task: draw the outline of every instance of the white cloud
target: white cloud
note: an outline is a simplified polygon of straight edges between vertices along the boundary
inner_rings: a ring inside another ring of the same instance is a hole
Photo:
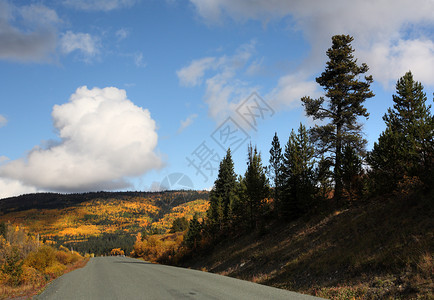
[[[246,73],[250,66],[249,62],[255,50],[255,40],[241,46],[230,56],[224,55],[220,57],[207,57],[194,60],[187,66],[178,71],[177,74],[181,85],[194,87],[203,84],[205,85],[205,91],[204,100],[208,106],[208,115],[217,122],[221,122],[231,115],[234,117],[234,112],[242,100],[246,99],[252,92],[256,90],[256,87],[250,85],[246,82],[237,78],[237,76]],[[236,120],[242,123],[242,120]]]
[[[130,33],[127,29],[123,28],[120,29],[115,32],[115,34],[119,41],[124,39],[128,37]]]
[[[4,179],[0,178],[0,199],[31,193],[34,193],[38,191],[35,187],[26,186],[19,181],[18,180]]]
[[[60,46],[63,53],[68,54],[74,51],[79,50],[84,56],[86,60],[98,54],[99,52],[99,39],[96,37],[94,37],[87,33],[75,33],[68,31],[62,35],[60,42]]]
[[[55,52],[57,40],[57,30],[55,25],[60,22],[55,11],[42,5],[34,5],[18,7],[5,1],[0,1],[0,59],[29,62],[37,62],[50,60],[50,56]]]
[[[301,31],[311,46],[311,55],[304,63],[304,69],[314,73],[324,64],[325,52],[330,45],[330,37],[336,34],[349,34],[355,37],[354,48],[363,52],[367,64],[371,67],[374,79],[379,78],[383,84],[387,85],[391,81],[395,81],[403,75],[402,70],[413,70],[416,77],[419,70],[426,84],[434,85],[434,76],[427,76],[427,69],[434,70],[432,62],[434,57],[432,50],[433,37],[432,30],[434,23],[434,0],[417,0],[413,1],[397,0],[392,3],[388,0],[367,1],[363,0],[352,1],[342,0],[325,1],[307,0],[295,0],[291,1],[283,0],[258,0],[253,2],[248,0],[190,0],[196,8],[198,13],[208,22],[221,22],[226,16],[241,22],[251,19],[267,22],[278,19],[291,18],[292,29]],[[420,70],[422,60],[426,61],[426,70]],[[390,68],[389,62],[395,63],[391,70],[385,71],[383,66]],[[413,59],[409,59],[411,54],[421,55]],[[424,31],[421,27],[432,28]],[[386,56],[377,56],[383,52]],[[412,49],[403,49],[404,46]]]
[[[21,15],[26,22],[37,26],[53,24],[60,23],[62,22],[55,11],[43,5],[39,4],[34,4],[22,7],[20,10]]]
[[[141,67],[143,68],[147,66],[147,64],[144,60],[143,57],[143,53],[139,52],[139,53],[134,54],[134,62],[137,67]]]
[[[314,98],[320,95],[318,90],[318,86],[316,82],[307,80],[303,74],[290,74],[292,75],[287,75],[280,78],[276,87],[265,97],[270,100],[270,104],[274,109],[291,108],[299,107],[301,103],[300,99],[305,96],[308,95]]]
[[[177,71],[177,75],[180,81],[181,85],[185,86],[189,86],[191,87],[196,86],[200,84],[206,71],[210,69],[217,68],[218,64],[215,57],[207,57],[199,59],[193,61],[187,66]]]
[[[112,87],[102,89],[94,88],[90,90],[85,86],[77,89],[68,103],[54,106],[52,114],[54,124],[61,140],[48,148],[36,147],[25,158],[12,161],[0,166],[0,177],[12,180],[18,180],[27,186],[33,186],[39,189],[59,191],[84,191],[108,189],[119,189],[131,186],[126,178],[140,175],[152,169],[159,168],[163,165],[160,158],[155,152],[158,139],[155,122],[151,117],[149,111],[135,105],[127,99],[125,91]]]
[[[187,120],[183,120],[180,122],[180,126],[177,132],[179,134],[183,131],[189,126],[193,123],[194,119],[197,118],[198,115],[196,114],[192,114],[185,119]]]
[[[72,7],[79,10],[90,11],[109,11],[125,7],[130,7],[135,4],[138,0],[64,0],[63,3],[68,6]]]
[[[380,42],[374,45],[370,51],[361,52],[361,56],[370,62],[372,72],[376,74],[375,78],[386,86],[393,87],[397,79],[405,74],[409,69],[416,76],[417,80],[429,84],[434,85],[434,41],[419,39],[413,40],[400,40],[393,44]]]
[[[3,115],[0,115],[0,128],[6,125],[8,121]]]

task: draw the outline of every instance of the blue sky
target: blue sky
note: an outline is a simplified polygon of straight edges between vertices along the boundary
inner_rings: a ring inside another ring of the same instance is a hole
[[[297,128],[300,122],[312,127],[314,122],[305,117],[300,100],[302,96],[319,96],[323,93],[314,80],[324,69],[327,51],[333,34],[349,34],[355,37],[353,44],[358,61],[367,63],[374,78],[373,90],[376,96],[365,102],[371,117],[364,121],[368,151],[385,127],[381,117],[391,105],[395,82],[409,70],[423,84],[431,104],[434,84],[434,6],[433,0],[363,1],[211,0],[116,0],[10,1],[0,0],[0,193],[0,198],[39,191],[78,192],[105,190],[150,190],[185,187],[208,190],[214,182],[219,160],[225,155],[225,146],[232,145],[236,172],[241,175],[245,172],[247,143],[257,144],[266,164],[272,138],[276,130],[283,147],[292,128]],[[249,110],[256,113],[255,118],[248,114]]]

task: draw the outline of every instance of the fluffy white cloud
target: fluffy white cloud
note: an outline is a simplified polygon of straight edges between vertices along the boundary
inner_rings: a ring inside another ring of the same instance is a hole
[[[369,1],[361,0],[352,1],[342,0],[323,1],[309,0],[258,0],[253,2],[248,0],[190,0],[196,8],[198,13],[207,21],[218,22],[227,17],[242,21],[253,19],[265,22],[290,16],[294,30],[300,30],[312,46],[311,56],[306,60],[304,67],[312,72],[323,65],[325,58],[324,53],[331,43],[330,39],[332,35],[345,33],[355,36],[355,48],[362,52],[373,72],[374,78],[378,78],[386,85],[395,81],[404,74],[402,70],[413,70],[416,77],[419,69],[425,84],[434,85],[434,76],[427,76],[427,69],[434,70],[432,46],[433,41],[432,30],[424,31],[423,27],[432,29],[434,22],[434,0],[417,0],[413,1],[397,0],[392,3],[388,0]],[[420,70],[420,66],[424,60],[426,66],[425,70]],[[421,55],[410,60],[411,55]],[[392,61],[396,66],[389,66]],[[386,73],[383,66],[388,66]],[[403,49],[404,46],[412,49]]]
[[[0,115],[0,128],[6,125],[8,121],[3,115]]]
[[[394,44],[386,43],[378,43],[374,45],[370,51],[361,51],[361,57],[370,62],[372,72],[377,75],[374,77],[385,85],[389,85],[393,88],[397,79],[396,74],[404,75],[410,69],[415,76],[417,81],[434,85],[434,41],[423,39],[417,39],[415,40],[400,40]]]
[[[18,180],[4,179],[0,178],[0,199],[31,193],[34,193],[38,191],[35,187],[31,187],[24,185],[19,181]]]
[[[197,118],[198,115],[196,114],[192,114],[185,119],[187,120],[183,120],[180,122],[180,126],[177,132],[178,134],[185,130],[186,128],[192,124],[195,118]]]
[[[54,124],[61,140],[47,148],[35,147],[26,158],[12,161],[0,166],[0,177],[10,179],[18,180],[27,186],[33,186],[39,189],[62,191],[82,191],[125,188],[129,186],[128,177],[141,175],[149,170],[161,167],[162,163],[160,157],[154,152],[158,141],[155,122],[151,117],[150,112],[133,104],[126,96],[126,91],[111,87],[102,89],[94,88],[90,90],[85,86],[77,89],[68,103],[54,106],[52,114]]]
[[[99,39],[96,37],[94,37],[87,33],[75,33],[68,31],[62,35],[60,42],[61,49],[63,53],[68,54],[72,52],[77,50],[81,52],[85,58],[89,58],[94,56],[99,53]]]
[[[57,40],[56,25],[60,21],[55,11],[42,5],[34,5],[18,7],[5,1],[0,1],[0,59],[4,59],[18,61],[46,61],[50,59],[50,55],[55,52]]]
[[[87,11],[109,11],[120,8],[125,7],[129,7],[135,4],[138,0],[64,0],[63,3],[68,6],[72,7],[76,9]]]

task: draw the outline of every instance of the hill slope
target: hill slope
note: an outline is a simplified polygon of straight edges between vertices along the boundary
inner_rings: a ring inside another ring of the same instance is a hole
[[[133,192],[124,192],[112,193],[106,192],[79,194],[60,194],[50,193],[32,194],[0,200],[0,221],[22,225],[48,243],[60,245],[71,246],[84,252],[103,254],[115,247],[120,247],[129,252],[132,248],[135,234],[144,230],[162,233],[168,232],[174,219],[183,216],[189,219],[196,213],[203,215],[208,207],[208,192],[200,191],[168,191],[155,193]]]
[[[327,214],[307,217],[288,224],[274,223],[269,225],[265,233],[252,232],[245,235],[222,238],[218,244],[204,250],[183,261],[181,265],[227,275],[273,286],[335,299],[410,298],[416,297],[431,298],[433,289],[433,260],[434,242],[433,200],[429,198],[417,202],[413,199],[404,198],[391,200],[380,199],[351,208]]]

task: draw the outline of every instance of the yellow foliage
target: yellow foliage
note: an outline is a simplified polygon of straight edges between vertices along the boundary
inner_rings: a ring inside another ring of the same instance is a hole
[[[101,232],[96,225],[81,225],[79,226],[74,228],[70,227],[71,228],[66,228],[58,233],[61,235],[73,235],[71,236],[80,235],[85,235],[83,236],[90,235],[97,235],[101,233]]]
[[[115,256],[120,255],[124,255],[124,251],[119,248],[114,248],[113,250],[112,248],[110,255]]]

